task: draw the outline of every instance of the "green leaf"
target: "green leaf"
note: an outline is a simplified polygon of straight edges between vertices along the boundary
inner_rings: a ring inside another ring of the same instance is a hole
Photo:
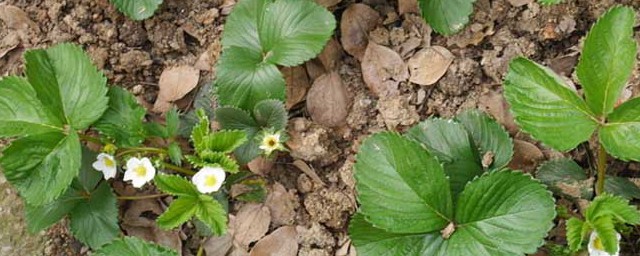
[[[243,110],[238,108],[232,107],[221,107],[215,110],[216,119],[222,127],[222,129],[233,130],[244,130],[248,132],[248,134],[251,130],[254,134],[258,130],[260,126],[254,120],[250,114]]]
[[[213,90],[213,86],[210,82],[202,86],[196,95],[193,106],[195,109],[190,111],[186,114],[180,116],[180,122],[178,134],[184,137],[189,137],[191,133],[193,126],[199,121],[196,112],[201,109],[204,110],[205,113],[210,119],[214,117],[213,100],[214,95]]]
[[[165,122],[166,120],[166,126],[167,132],[169,137],[173,137],[178,135],[180,128],[180,121],[179,114],[176,108],[172,107],[169,112],[166,113]]]
[[[263,55],[265,55],[265,62],[286,66],[296,66],[312,58],[322,51],[326,43],[332,34],[336,24],[333,14],[321,6],[312,1],[306,0],[279,0],[265,6],[262,18],[258,23],[258,31],[261,42]],[[237,31],[239,32],[246,33],[246,31]]]
[[[164,1],[160,0],[110,0],[111,3],[116,6],[117,9],[128,17],[134,20],[138,21],[146,19],[152,16],[159,6]]]
[[[191,140],[193,143],[196,152],[202,152],[208,148],[209,141],[207,138],[210,133],[210,123],[208,117],[201,111],[199,111],[198,114],[199,121],[193,128],[191,135]]]
[[[0,78],[0,138],[28,135],[35,135],[37,134],[63,131],[63,120],[54,114],[41,102],[35,97],[36,92],[33,88],[24,78],[12,76]]]
[[[81,148],[77,133],[71,133],[66,137],[60,133],[48,133],[29,136],[14,141],[4,151],[0,163],[6,177],[18,190],[27,203],[33,205],[41,205],[51,202],[65,192],[79,171],[81,159]]]
[[[422,15],[432,28],[437,32],[443,35],[451,35],[461,30],[469,21],[469,17],[473,11],[473,4],[476,0],[418,0],[422,13]]]
[[[83,199],[75,189],[68,189],[64,195],[52,202],[37,206],[26,204],[25,209],[25,217],[27,222],[27,226],[30,233],[34,234],[49,227],[62,219],[80,203]]]
[[[168,209],[161,215],[157,218],[157,222],[160,228],[168,230],[175,228],[181,225],[192,218],[198,208],[194,206],[198,203],[198,199],[191,196],[183,196],[179,198],[172,201]]]
[[[116,197],[107,183],[101,183],[98,187],[90,196],[90,198],[78,204],[70,213],[70,230],[77,239],[95,249],[100,247],[116,238],[120,233],[120,229],[118,223],[118,209],[116,203]]]
[[[103,178],[102,172],[95,170],[92,165],[94,161],[96,161],[98,153],[94,152],[83,146],[81,150],[82,150],[82,157],[80,171],[77,178],[75,179],[81,188],[87,192],[90,192],[94,190],[98,184]]]
[[[357,156],[357,161],[354,167],[361,212],[366,216],[367,220],[377,227],[393,232],[409,233],[428,232],[440,230],[448,224],[453,214],[453,206],[448,182],[442,167],[437,160],[418,144],[393,133],[384,132],[372,136],[363,143]]]
[[[592,201],[586,210],[585,217],[589,223],[593,224],[597,219],[606,216],[611,216],[612,219],[620,223],[637,225],[640,224],[640,213],[634,205],[630,205],[628,201],[621,197],[608,194],[601,194]]]
[[[276,100],[264,100],[255,105],[254,114],[255,120],[261,127],[268,128],[272,128],[275,130],[281,130],[285,129],[287,124],[288,118],[288,113],[282,101]]]
[[[218,165],[226,171],[230,173],[235,173],[239,171],[239,167],[237,162],[229,157],[226,153],[218,152],[206,151],[201,154],[200,159],[203,163],[194,164],[199,167],[203,167],[213,165],[213,166]]]
[[[258,30],[258,20],[261,20],[265,6],[272,1],[260,0],[244,0],[235,5],[233,10],[227,19],[224,29],[222,40],[222,44],[224,48],[235,46],[240,48],[261,49],[261,45]]]
[[[584,238],[585,228],[588,228],[584,222],[572,216],[566,223],[567,237],[568,245],[572,251],[576,251],[581,248]]]
[[[95,127],[100,133],[105,135],[110,138],[114,139],[115,143],[118,147],[134,147],[140,145],[146,138],[146,132],[143,122],[147,110],[140,106],[134,96],[125,89],[118,87],[111,87],[108,92],[109,102],[109,107],[100,119],[96,122]]]
[[[623,177],[611,176],[606,176],[605,183],[604,191],[611,194],[619,196],[627,200],[640,199],[640,188],[634,183],[627,178]]]
[[[211,134],[209,137],[209,150],[216,152],[228,153],[234,150],[245,142],[247,141],[246,134],[243,130],[222,130]]]
[[[422,122],[410,129],[406,136],[415,140],[421,143],[444,165],[444,170],[450,181],[454,200],[468,182],[484,172],[480,162],[480,158],[477,151],[473,145],[472,139],[463,125],[452,120],[448,120],[432,118]]]
[[[494,156],[491,164],[489,167],[490,170],[498,170],[503,168],[510,162],[513,155],[513,143],[506,130],[486,114],[478,110],[468,110],[456,116],[456,120],[463,124],[466,129],[472,137],[475,145],[479,148],[481,157],[490,152]]]
[[[591,199],[593,196],[593,182],[589,182],[585,170],[574,161],[568,158],[561,158],[548,161],[539,166],[535,176],[553,192],[553,193],[574,199]]]
[[[199,198],[198,207],[196,211],[196,217],[209,227],[216,236],[219,236],[225,234],[227,229],[227,213],[219,202],[215,200],[210,196],[206,195],[200,195]]]
[[[154,122],[146,122],[142,124],[144,125],[145,133],[149,136],[153,136],[161,138],[168,139],[169,135],[166,127],[161,124]]]
[[[576,69],[577,75],[583,87],[587,103],[593,112],[599,116],[607,116],[613,109],[635,66],[637,51],[637,43],[634,38],[635,11],[628,7],[618,6],[612,8],[598,19],[589,32],[586,38],[579,63]]]
[[[611,218],[611,216],[603,216],[591,221],[591,225],[592,225],[595,232],[597,232],[599,238],[606,252],[610,254],[615,254],[616,251],[618,251],[618,245],[617,234],[614,223]]]
[[[599,132],[599,138],[606,151],[616,158],[626,161],[632,160],[635,161],[640,161],[640,98],[635,98],[621,105],[610,114],[606,123]]]
[[[563,80],[549,69],[523,57],[519,57],[511,61],[508,73],[504,82],[505,97],[510,105],[516,121],[522,129],[547,145],[557,150],[566,151],[575,148],[578,144],[588,140],[597,127],[597,123],[587,105],[575,92],[568,88]]]
[[[260,51],[246,48],[241,48],[233,46],[224,50],[216,69],[217,73],[216,86],[219,102],[223,106],[229,105],[236,106],[242,109],[251,110],[257,102],[267,99],[272,99],[285,100],[285,82],[281,74],[275,65],[263,62],[263,57]]]
[[[549,5],[558,4],[562,2],[564,0],[538,0],[539,3],[545,5]]]
[[[165,193],[176,196],[187,196],[196,197],[200,194],[197,190],[195,186],[190,182],[184,178],[176,175],[170,175],[158,174],[154,179],[154,183],[158,189]]]
[[[182,150],[180,146],[177,142],[171,142],[168,148],[168,154],[171,161],[173,163],[179,166],[183,165],[182,164]]]
[[[266,180],[259,176],[245,179],[237,183],[232,184],[240,184],[244,187],[246,191],[243,191],[239,194],[233,198],[240,201],[249,202],[254,202],[261,203],[265,201],[267,195]]]
[[[148,242],[136,237],[129,237],[131,236],[115,240],[109,244],[101,248],[94,253],[94,255],[99,256],[127,256],[142,255],[165,256],[178,256],[178,253],[170,249]]]
[[[38,98],[51,112],[58,115],[59,120],[62,120],[76,130],[83,130],[100,118],[107,108],[108,103],[106,81],[104,75],[93,66],[89,56],[78,46],[71,44],[60,44],[46,49],[30,50],[25,53],[26,67],[26,73],[29,81],[35,90]]]

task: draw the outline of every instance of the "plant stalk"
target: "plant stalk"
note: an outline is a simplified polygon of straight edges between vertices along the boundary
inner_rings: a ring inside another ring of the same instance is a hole
[[[195,173],[194,171],[182,167],[167,163],[164,163],[163,166],[167,169],[181,173],[187,175],[193,176]]]
[[[596,191],[596,195],[599,195],[604,192],[605,179],[606,171],[607,157],[607,153],[602,144],[599,145],[597,160],[597,174]]]
[[[145,152],[163,154],[167,154],[167,152],[165,149],[149,147],[131,147],[129,148],[121,148],[120,152],[116,154],[116,158],[118,158],[132,153]]]
[[[141,200],[158,198],[170,195],[168,194],[153,194],[153,195],[135,196],[118,196],[117,199],[120,200]]]
[[[89,142],[101,145],[103,144],[99,139],[85,134],[78,133],[78,135],[80,139],[86,141],[84,142]]]

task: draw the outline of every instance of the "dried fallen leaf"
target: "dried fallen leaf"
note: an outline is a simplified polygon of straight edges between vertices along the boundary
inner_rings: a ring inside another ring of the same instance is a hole
[[[303,161],[299,159],[298,159],[293,162],[294,167],[295,166],[311,178],[317,184],[322,186],[326,186],[326,185],[312,168],[307,164]]]
[[[285,67],[281,69],[285,79],[286,85],[286,103],[285,105],[287,109],[290,109],[297,104],[303,101],[311,85],[306,69],[302,66],[297,66],[293,67]]]
[[[215,236],[209,237],[203,244],[204,250],[207,256],[223,256],[227,255],[227,251],[228,253],[232,246],[233,236],[228,233],[220,237]]]
[[[490,114],[500,124],[505,127],[510,134],[516,134],[519,130],[513,116],[509,110],[509,106],[502,94],[494,91],[490,91],[489,93],[480,97],[478,107],[484,111]]]
[[[6,54],[14,49],[20,44],[20,40],[18,35],[16,32],[12,32],[10,31],[8,35],[0,39],[0,58],[3,58]]]
[[[410,81],[417,84],[424,85],[431,85],[437,82],[446,72],[453,61],[454,57],[449,50],[440,46],[432,46],[416,53],[413,57],[409,59],[408,64],[409,70],[411,74]]]
[[[271,220],[271,216],[269,208],[261,204],[250,203],[242,206],[236,216],[234,231],[234,239],[236,243],[244,249],[248,249],[251,243],[260,239],[267,233]]]
[[[125,212],[123,217],[121,226],[127,235],[134,236],[165,246],[181,251],[182,243],[178,230],[172,230],[168,231],[160,229],[157,225],[154,216],[158,216],[164,212],[156,199],[148,199],[146,200],[140,200],[132,202],[129,207]]]
[[[525,172],[532,172],[536,169],[538,164],[544,159],[544,155],[538,147],[528,142],[516,139],[513,140],[514,146],[514,152],[513,157],[511,161],[508,165],[509,168],[515,170],[521,170]]]
[[[0,20],[4,21],[8,28],[19,30],[26,30],[30,28],[34,29],[39,30],[39,26],[29,18],[27,14],[22,10],[16,6],[5,4],[0,4]]]
[[[361,67],[364,81],[372,92],[379,97],[385,97],[399,95],[398,86],[401,81],[405,81],[409,78],[409,74],[407,70],[407,66],[399,55],[394,51],[386,47],[371,42],[367,48],[362,61]]]
[[[295,226],[285,226],[279,228],[273,232],[256,243],[255,247],[251,251],[250,256],[296,256],[298,252],[297,232]]]
[[[172,67],[164,70],[160,77],[158,85],[160,90],[153,109],[155,112],[164,113],[171,108],[171,102],[181,99],[190,92],[197,86],[199,78],[199,71],[195,68],[191,66],[180,66],[176,67]]]
[[[305,63],[305,67],[307,71],[310,81],[314,81],[319,77],[326,73],[326,71],[323,65],[319,59],[317,58],[313,58],[315,59],[310,60]]]
[[[339,74],[335,71],[324,75],[315,80],[307,96],[306,107],[314,122],[329,127],[336,127],[345,124],[349,109],[351,100]]]
[[[259,175],[264,176],[269,173],[270,170],[274,167],[274,163],[273,160],[269,160],[261,156],[254,159],[247,164],[247,166],[252,173]]]
[[[322,63],[326,70],[333,70],[337,69],[342,58],[343,53],[342,46],[338,42],[338,41],[332,38],[333,39],[329,40],[322,52],[318,56],[318,58]]]
[[[342,15],[340,28],[341,32],[341,41],[345,51],[360,60],[361,60],[367,47],[369,41],[368,38],[369,32],[373,30],[381,21],[381,18],[378,12],[366,5],[358,3],[350,5],[344,12]]]
[[[416,0],[398,0],[398,10],[400,15],[404,14],[405,13],[420,13],[420,10],[418,6],[418,1]]]
[[[267,206],[270,210],[272,218],[272,222],[274,226],[291,225],[294,223],[296,214],[295,210],[299,204],[298,199],[296,195],[287,191],[283,185],[279,183],[275,183],[269,190],[269,193],[265,201],[265,206]]]

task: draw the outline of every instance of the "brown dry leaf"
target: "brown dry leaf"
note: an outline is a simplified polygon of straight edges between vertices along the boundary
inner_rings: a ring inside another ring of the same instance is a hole
[[[235,218],[234,237],[235,242],[244,249],[248,249],[251,243],[260,239],[267,233],[271,220],[271,216],[269,208],[261,204],[250,203],[243,206],[240,209]]]
[[[297,66],[293,67],[285,67],[281,69],[285,79],[286,85],[286,101],[285,105],[287,109],[290,109],[297,104],[303,101],[311,85],[306,69],[302,66]]]
[[[317,184],[322,186],[326,186],[326,185],[317,174],[308,164],[303,161],[299,159],[298,159],[293,162],[294,167],[295,166],[311,178]]]
[[[248,163],[247,166],[252,173],[259,175],[264,176],[269,173],[272,168],[274,167],[274,163],[273,160],[271,160],[267,159],[262,156],[259,156]]]
[[[250,254],[252,256],[296,256],[298,252],[297,232],[295,226],[285,226],[279,228],[273,232],[256,243]]]
[[[538,164],[544,159],[544,155],[538,147],[531,143],[521,140],[515,139],[513,140],[514,148],[514,152],[513,157],[511,161],[508,165],[509,168],[515,170],[521,170],[525,172],[532,172],[536,169]]]
[[[401,81],[405,81],[409,78],[409,74],[407,70],[407,66],[399,55],[394,51],[386,47],[371,42],[367,48],[361,64],[363,78],[368,87],[373,93],[379,97],[385,97],[399,95],[398,86]]]
[[[329,8],[334,6],[341,2],[341,0],[315,0],[315,2],[324,7]]]
[[[338,68],[343,55],[343,51],[342,47],[336,39],[331,38],[325,46],[323,50],[318,56],[318,58],[322,63],[326,70],[334,70]]]
[[[305,63],[305,67],[307,71],[310,80],[313,81],[324,74],[326,71],[323,65],[319,59],[317,58],[313,58],[315,59],[310,60]]]
[[[34,29],[39,30],[39,28],[36,23],[32,21],[24,11],[17,7],[12,5],[4,4],[0,4],[0,20],[3,20],[7,27],[18,30],[27,30],[30,28]]]
[[[265,201],[265,205],[270,209],[272,220],[274,226],[290,225],[294,224],[296,212],[295,211],[299,204],[298,199],[296,195],[286,190],[286,189],[283,185],[279,183],[274,183],[271,187]]]
[[[230,249],[231,249],[232,245],[233,238],[231,234],[228,233],[222,236],[214,236],[210,237],[203,243],[203,247],[205,252],[207,256],[226,256]]]
[[[15,32],[9,31],[9,34],[1,39],[0,42],[0,58],[2,58],[9,52],[16,48],[20,44],[20,40],[18,34]]]
[[[159,85],[159,93],[153,109],[155,112],[164,113],[168,111],[171,107],[171,102],[181,99],[190,92],[197,86],[199,79],[199,70],[191,66],[184,65],[186,66],[180,66],[168,68],[163,71],[160,77],[158,85]]]
[[[411,74],[410,81],[417,84],[424,85],[431,85],[437,82],[446,72],[454,59],[453,54],[445,48],[440,46],[432,46],[417,52],[413,57],[409,59],[408,64],[409,70]]]
[[[335,70],[316,79],[308,93],[306,103],[307,109],[314,122],[329,127],[335,127],[345,124],[349,109],[351,100],[339,74]]]
[[[179,234],[179,231],[175,230],[168,231],[160,229],[157,225],[155,219],[149,217],[154,216],[160,216],[163,212],[162,208],[156,199],[150,199],[148,200],[139,200],[132,202],[129,208],[125,212],[123,217],[121,226],[127,235],[139,237],[146,240],[181,251],[182,245],[182,241]]]
[[[398,10],[400,15],[407,13],[420,13],[420,11],[417,0],[398,0]]]
[[[488,113],[500,124],[505,127],[508,132],[513,135],[517,133],[519,129],[515,121],[513,116],[509,110],[509,106],[502,94],[494,91],[490,91],[489,93],[480,97],[478,107],[482,110]]]
[[[381,21],[381,18],[378,12],[366,5],[358,3],[359,4],[353,4],[346,9],[342,15],[340,28],[341,34],[341,42],[346,52],[360,60],[361,60],[367,47],[369,41],[368,38],[369,32],[373,30]]]

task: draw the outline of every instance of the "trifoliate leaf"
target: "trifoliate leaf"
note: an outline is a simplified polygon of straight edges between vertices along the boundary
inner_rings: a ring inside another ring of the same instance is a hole
[[[71,133],[66,137],[61,133],[47,133],[30,136],[15,140],[2,152],[3,156],[0,160],[0,164],[8,181],[14,185],[29,205],[40,205],[49,203],[63,194],[79,171],[82,153],[77,133]]]
[[[588,228],[584,222],[574,217],[570,219],[566,222],[567,238],[568,244],[572,251],[576,251],[581,248],[585,236],[583,235],[587,232],[583,230]]]
[[[464,125],[452,120],[437,119],[433,118],[424,121],[410,129],[406,136],[419,142],[427,148],[433,155],[437,157],[440,163],[444,164],[444,170],[451,183],[451,188],[454,200],[464,188],[467,183],[484,172],[480,162],[480,157],[472,142],[472,138],[466,130]]]
[[[451,35],[461,30],[469,21],[469,17],[473,11],[473,4],[476,0],[418,0],[421,9],[422,15],[432,28],[437,32],[443,35]]]
[[[236,106],[242,109],[251,110],[257,102],[267,99],[273,99],[284,100],[285,96],[285,82],[276,65],[264,63],[262,53],[258,50],[242,48],[234,46],[224,50],[216,68],[217,74],[217,78],[215,82],[219,98],[219,103],[224,106],[229,105]]]
[[[148,242],[136,237],[129,236],[114,241],[110,244],[106,245],[95,252],[94,255],[99,256],[125,256],[142,255],[165,256],[178,256],[178,253],[168,248],[162,247],[158,245]]]
[[[256,104],[254,111],[253,111],[256,122],[262,127],[271,128],[276,131],[285,129],[288,119],[288,114],[282,101],[276,100],[264,100]]]
[[[592,201],[586,210],[585,217],[589,223],[593,224],[597,219],[606,216],[611,216],[611,219],[619,223],[636,225],[640,223],[640,213],[636,207],[628,203],[630,202],[620,197],[607,194],[601,194]]]
[[[490,170],[498,170],[504,167],[510,162],[513,155],[513,143],[506,130],[499,124],[485,113],[478,110],[469,110],[471,111],[466,111],[456,116],[456,120],[463,124],[466,129],[472,137],[475,145],[479,150],[480,156],[485,156],[487,153],[493,155],[491,163],[488,168]]]
[[[417,143],[406,139],[397,134],[384,132],[374,135],[366,140],[360,148],[354,168],[359,201],[361,205],[360,209],[365,218],[375,226],[391,232],[400,233],[426,233],[441,230],[450,222],[453,214],[453,206],[450,191],[449,183],[441,166],[436,159]]]
[[[612,8],[600,17],[588,33],[576,71],[583,88],[587,104],[597,116],[605,116],[612,111],[635,66],[637,51],[637,43],[633,36],[634,35],[635,13],[633,8],[618,6]]]
[[[511,106],[511,110],[514,115],[516,121],[522,129],[549,146],[557,150],[566,151],[574,148],[579,144],[589,139],[597,127],[597,123],[594,115],[584,101],[573,91],[567,87],[564,81],[549,69],[525,58],[520,57],[511,61],[508,73],[504,82],[505,97]]]
[[[20,77],[11,76],[0,79],[0,108],[0,138],[29,135],[54,132],[62,132],[64,120],[51,110],[35,97],[36,92],[26,79]]]
[[[114,140],[115,144],[119,147],[134,147],[139,145],[146,139],[146,131],[143,124],[143,120],[146,114],[146,110],[140,106],[134,96],[126,90],[119,87],[111,87],[108,92],[109,100],[109,107],[102,117],[96,122],[95,127],[101,133]]]
[[[175,142],[170,143],[168,149],[168,155],[171,162],[179,166],[183,165],[182,164],[182,159],[183,155],[182,154],[182,150],[179,144],[178,143],[174,141]]]
[[[611,218],[608,214],[607,216],[602,216],[590,222],[595,232],[597,232],[599,238],[604,248],[604,250],[610,254],[615,254],[616,251],[618,251],[618,245],[617,234],[614,223]]]
[[[72,189],[68,189],[65,193],[55,201],[38,206],[26,204],[25,209],[25,216],[29,232],[33,234],[45,229],[56,223],[66,216],[71,211],[84,199],[77,192],[79,191]]]
[[[166,113],[166,117],[165,117],[167,133],[168,133],[169,137],[173,137],[178,135],[180,128],[180,121],[179,114],[176,108],[172,107],[169,112]]]
[[[106,183],[102,183],[96,190],[91,193],[90,197],[77,204],[75,208],[70,213],[70,230],[77,239],[95,249],[100,247],[116,238],[120,233],[120,229],[118,223],[118,209],[116,203],[116,197],[111,190],[110,186]]]
[[[606,124],[601,129],[599,132],[599,137],[602,144],[608,153],[617,158],[626,161],[632,160],[635,161],[640,161],[640,98],[636,98],[626,102],[615,109],[609,116]]]
[[[536,172],[536,178],[549,187],[550,190],[559,195],[574,199],[591,199],[593,195],[593,182],[588,182],[588,177],[584,169],[571,159],[567,158],[561,158],[548,161],[539,166]]]
[[[184,178],[176,175],[170,175],[158,174],[154,179],[154,183],[158,189],[165,193],[176,196],[185,196],[198,197],[199,193],[194,185],[190,182]]]
[[[160,0],[109,0],[119,11],[123,13],[128,17],[132,19],[137,21],[146,19],[152,16],[159,6],[164,1]]]
[[[168,209],[161,215],[157,219],[158,226],[163,229],[167,230],[175,228],[181,225],[192,218],[198,208],[194,206],[198,203],[197,197],[187,196],[183,196],[179,198],[172,201]]]
[[[61,44],[47,49],[30,50],[25,53],[27,79],[37,93],[36,96],[51,113],[57,114],[59,119],[70,125],[75,130],[83,130],[100,118],[106,109],[108,104],[106,78],[92,63],[88,55],[78,46],[71,44]]]
[[[616,195],[628,200],[636,199],[640,199],[640,188],[635,183],[624,177],[612,176],[606,176],[605,183],[604,191],[610,194]]]
[[[209,150],[216,152],[227,153],[231,152],[241,145],[247,140],[245,132],[240,130],[223,130],[212,133],[209,137]]]
[[[196,217],[209,227],[215,235],[219,236],[225,234],[227,229],[227,213],[219,202],[215,200],[210,196],[206,195],[200,195],[199,198],[198,207],[196,211]]]

